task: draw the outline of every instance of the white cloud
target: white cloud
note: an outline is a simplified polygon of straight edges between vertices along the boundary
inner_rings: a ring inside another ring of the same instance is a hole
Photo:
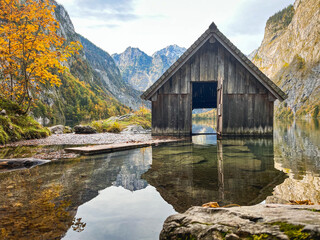
[[[257,0],[196,0],[116,0],[58,0],[58,2],[63,4],[68,11],[75,26],[76,31],[110,53],[121,52],[125,50],[127,46],[137,47],[149,54],[151,54],[156,51],[171,44],[178,44],[179,46],[188,47],[207,29],[212,21],[216,23],[219,29],[241,50],[246,54],[257,48],[261,41],[263,36],[265,23],[268,17],[290,4],[294,0],[271,0],[267,1]]]

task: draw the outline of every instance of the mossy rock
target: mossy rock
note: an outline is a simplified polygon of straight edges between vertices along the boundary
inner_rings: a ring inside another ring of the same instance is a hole
[[[26,139],[42,138],[46,137],[50,135],[50,131],[46,128],[43,127],[38,123],[31,117],[23,113],[20,107],[16,104],[6,99],[0,98],[0,108],[6,110],[7,115],[0,115],[0,144],[4,144],[15,141]]]

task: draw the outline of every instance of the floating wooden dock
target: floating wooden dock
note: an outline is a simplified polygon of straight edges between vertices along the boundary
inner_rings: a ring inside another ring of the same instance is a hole
[[[170,139],[168,140],[154,140],[146,142],[142,142],[132,143],[133,142],[123,143],[110,144],[102,145],[94,145],[81,147],[67,148],[64,150],[67,152],[80,153],[78,154],[85,155],[91,155],[121,151],[133,149],[137,148],[141,148],[151,146],[155,146],[159,145],[185,141],[188,139]]]

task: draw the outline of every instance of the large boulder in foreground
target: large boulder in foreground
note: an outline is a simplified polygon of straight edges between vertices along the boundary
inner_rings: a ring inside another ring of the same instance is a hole
[[[160,240],[171,239],[203,239],[207,240],[216,239],[320,239],[320,205],[311,206],[293,205],[278,205],[274,204],[266,205],[261,205],[227,208],[214,208],[192,207],[184,213],[173,215],[167,218],[163,226],[160,236]]]
[[[94,128],[88,125],[76,125],[74,128],[74,132],[77,134],[92,134],[97,133],[97,130]]]

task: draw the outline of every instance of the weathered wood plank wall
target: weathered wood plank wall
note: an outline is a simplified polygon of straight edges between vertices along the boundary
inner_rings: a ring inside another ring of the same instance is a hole
[[[220,126],[217,127],[222,135],[243,135],[266,134],[272,134],[273,128],[273,103],[266,88],[233,57],[221,44],[216,41],[213,44],[208,41],[152,96],[152,131],[153,135],[190,135],[192,130],[192,82],[218,82],[218,89],[222,87]]]

